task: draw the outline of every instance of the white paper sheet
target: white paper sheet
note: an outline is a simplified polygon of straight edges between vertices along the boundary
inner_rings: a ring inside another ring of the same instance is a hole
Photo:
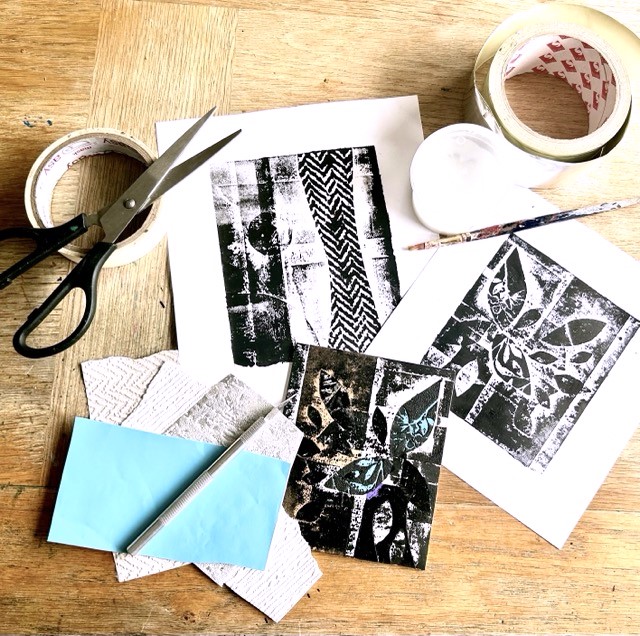
[[[231,371],[275,404],[282,400],[289,367],[287,363],[249,367],[234,364],[231,348],[231,329],[229,325],[210,171],[231,161],[252,160],[268,157],[281,159],[299,153],[340,148],[374,147],[387,210],[401,293],[405,293],[431,255],[425,252],[409,252],[403,248],[431,234],[418,223],[412,209],[409,174],[411,160],[423,137],[417,97],[403,97],[328,103],[216,117],[208,123],[207,133],[194,144],[193,153],[241,127],[242,133],[213,158],[208,168],[203,168],[164,195],[163,204],[169,224],[169,247],[180,361],[187,370],[205,383],[213,383]],[[328,344],[318,341],[317,334],[325,331],[330,311],[327,295],[294,324],[295,340],[309,344]],[[380,286],[384,277],[375,269],[377,254],[386,252],[379,239],[365,242],[366,229],[360,228],[360,241],[370,282],[373,287]],[[289,230],[281,216],[301,222],[300,201],[284,194],[273,202],[278,213],[279,233],[286,235]],[[285,257],[304,264],[321,258],[321,241],[302,238]],[[190,125],[191,120],[157,123],[158,146],[161,152]],[[286,302],[297,306],[309,301],[307,293],[292,294],[293,283],[287,282]],[[385,306],[385,293],[380,292],[374,300],[380,316],[386,317],[391,308]],[[367,206],[358,189],[354,187],[355,206]],[[312,223],[297,231],[301,235],[316,233]],[[324,273],[310,288],[330,284]],[[356,159],[354,171],[361,165]]]
[[[124,417],[123,425],[205,441],[228,444],[255,419],[272,407],[248,387],[232,376],[210,390],[193,378],[174,362],[176,352],[162,352],[139,360],[115,357],[85,362],[82,366],[86,386],[98,390],[98,397],[87,389],[91,417],[115,423],[114,418]],[[269,555],[267,567],[264,571],[219,564],[195,564],[218,585],[226,585],[275,621],[280,621],[322,574],[296,524],[281,510]],[[247,448],[291,462],[295,455],[301,435],[286,418],[282,417],[275,422],[275,426],[263,429],[251,439]],[[118,580],[125,581],[186,565],[180,562],[138,555],[114,554]],[[238,422],[238,407],[244,414]]]
[[[586,408],[573,422],[567,424],[569,432],[558,447],[557,440],[528,467],[498,444],[454,413],[458,393],[464,394],[479,376],[481,363],[470,361],[458,375],[442,464],[558,548],[562,547],[638,424],[637,379],[640,375],[640,334],[635,332],[599,385],[583,387],[581,395],[586,395]],[[488,273],[487,266],[507,237],[499,237],[440,249],[366,352],[418,363],[484,271],[487,280],[497,280],[496,270]],[[570,221],[522,232],[518,236],[561,266],[609,301],[635,318],[640,317],[640,265],[580,222]],[[588,365],[591,354],[579,343],[587,337],[576,333],[577,323],[550,337],[549,329],[536,332],[543,319],[553,320],[555,314],[546,306],[541,319],[525,328],[519,337],[532,336],[527,354],[519,355],[515,347],[515,327],[507,326],[501,330],[510,337],[492,351],[490,342],[479,343],[477,351],[484,350],[489,360],[487,371],[495,380],[497,364],[512,363],[511,369],[499,369],[503,375],[530,374],[530,378],[516,380],[531,400],[531,386],[537,382],[535,397],[544,403],[563,395],[561,384],[567,393],[580,365]],[[536,369],[555,364],[563,369],[554,377],[559,386],[544,388]],[[562,345],[554,348],[555,356],[535,350],[543,348],[535,333]],[[577,307],[577,311],[598,318],[606,302],[598,300],[592,307]],[[519,316],[544,305],[528,298]],[[530,285],[527,294],[534,287],[532,271],[524,267],[524,281]],[[606,356],[622,341],[623,335],[614,337]],[[574,301],[569,292],[564,291],[565,311]],[[459,355],[452,344],[447,355]],[[566,343],[567,332],[577,344]],[[494,416],[496,428],[504,422]],[[539,414],[544,407],[537,404]]]

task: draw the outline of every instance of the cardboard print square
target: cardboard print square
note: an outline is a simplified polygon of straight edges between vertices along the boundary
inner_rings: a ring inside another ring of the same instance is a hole
[[[452,383],[449,374],[426,366],[406,363],[320,347],[300,345],[296,350],[288,393],[295,398],[292,413],[295,423],[305,435],[293,467],[285,500],[285,508],[299,522],[302,534],[313,548],[369,560],[425,569],[451,395]]]
[[[524,465],[540,472],[544,471],[639,326],[638,321],[594,289],[517,236],[511,236],[504,242],[423,357],[423,363],[451,370],[456,376],[452,411]]]
[[[400,299],[400,284],[391,242],[391,229],[385,202],[375,147],[343,148],[232,162],[212,168],[211,179],[234,364],[246,367],[261,367],[291,362],[294,342],[313,343],[345,350],[364,351]]]

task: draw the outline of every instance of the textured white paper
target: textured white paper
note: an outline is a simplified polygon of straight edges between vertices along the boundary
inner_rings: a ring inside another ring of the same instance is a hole
[[[86,385],[101,391],[100,398],[87,395],[93,419],[109,418],[113,424],[115,415],[126,415],[122,425],[214,443],[228,444],[255,420],[271,410],[271,405],[232,375],[210,389],[187,374],[176,364],[174,352],[164,352],[141,360],[122,358],[108,358],[83,364],[83,373]],[[280,620],[319,577],[321,573],[295,523],[282,510],[277,523],[267,566],[263,572],[223,564],[197,564],[216,584],[225,584],[274,620]],[[259,431],[249,442],[246,449],[292,462],[302,434],[281,414]],[[184,563],[150,557],[114,554],[118,580],[124,581],[178,567]],[[128,376],[130,381],[124,381],[123,376]]]
[[[213,564],[202,564],[197,566],[215,581],[221,578],[228,587],[275,621],[280,621],[302,595],[317,581],[321,574],[314,560],[310,558],[308,545],[302,536],[297,522],[288,516],[285,511],[281,510],[265,572],[242,567]],[[295,577],[291,575],[292,571],[296,573]]]
[[[194,405],[207,394],[209,387],[201,383],[183,372],[177,364],[171,361],[166,361],[160,368],[148,386],[142,399],[130,414],[122,421],[122,425],[137,428],[156,433],[163,433]]]
[[[407,290],[431,256],[426,252],[409,252],[403,248],[430,234],[417,220],[413,212],[409,179],[409,166],[423,136],[417,96],[335,102],[215,117],[207,123],[206,132],[194,143],[193,152],[197,151],[240,128],[243,132],[214,157],[206,169],[200,170],[164,195],[163,205],[167,208],[169,247],[180,361],[187,370],[206,383],[212,383],[233,372],[274,404],[283,399],[289,367],[287,363],[248,367],[234,364],[231,348],[231,339],[210,174],[211,168],[232,161],[284,156],[321,150],[375,147],[402,294]],[[301,332],[309,327],[308,337],[313,339],[327,319],[329,309],[319,299],[298,323]],[[185,120],[156,123],[158,145],[161,152],[194,122]],[[295,209],[289,209],[291,202],[278,198],[277,205],[287,209],[287,215],[295,215]],[[294,302],[289,295],[285,300],[292,305],[305,302],[304,294]],[[364,238],[360,234],[359,239],[365,251],[380,249],[374,245],[364,248]],[[373,284],[381,284],[374,273],[370,275]],[[313,288],[327,282],[322,277]],[[322,344],[295,337],[300,342]]]
[[[90,417],[106,423],[119,424],[131,413],[141,400],[149,384],[165,361],[178,361],[178,351],[163,351],[144,358],[134,359],[116,356],[98,360],[84,361],[81,366],[86,392]]]
[[[635,396],[640,375],[640,334],[636,333],[613,366],[543,472],[537,472],[526,467],[494,442],[451,412],[443,461],[443,465],[557,547],[562,547],[634,431],[640,419]],[[454,246],[441,247],[369,348],[367,353],[419,363],[432,343],[507,237],[497,237]],[[629,256],[577,221],[568,221],[519,233],[519,237],[550,258],[635,318],[640,317],[640,265]],[[567,347],[567,359],[580,354],[580,347]]]

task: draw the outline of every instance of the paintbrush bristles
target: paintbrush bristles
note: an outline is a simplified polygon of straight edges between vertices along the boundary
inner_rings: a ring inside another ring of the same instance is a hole
[[[412,245],[404,248],[410,251],[417,250],[421,250],[430,249],[436,247],[440,245],[440,240],[435,240]]]
[[[443,245],[463,242],[469,240],[470,236],[467,232],[461,234],[457,234],[446,236],[440,236],[436,239],[429,241],[409,246],[405,249],[412,251],[413,250],[422,250],[429,249]]]

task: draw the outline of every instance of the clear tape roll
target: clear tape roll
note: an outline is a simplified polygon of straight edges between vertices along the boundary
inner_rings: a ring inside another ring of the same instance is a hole
[[[639,129],[637,102],[640,96],[640,40],[634,33],[611,17],[589,7],[555,3],[541,5],[509,17],[491,33],[479,51],[471,74],[470,89],[465,99],[465,122],[444,127],[427,136],[414,156],[410,176],[414,209],[417,217],[426,227],[440,234],[453,234],[520,220],[535,212],[529,189],[557,186],[584,172],[602,164],[615,154],[626,157],[635,156]],[[505,87],[509,79],[523,73],[551,74],[565,81],[580,95],[589,119],[588,133],[581,137],[557,139],[540,134],[520,121],[509,104]]]
[[[474,65],[470,94],[465,101],[465,120],[488,128],[508,141],[516,151],[510,153],[508,160],[515,163],[519,184],[528,187],[554,186],[561,179],[603,157],[616,147],[623,137],[632,113],[632,89],[628,71],[635,63],[637,37],[614,19],[596,10],[575,5],[554,4],[540,6],[512,17],[496,28],[481,48]],[[505,84],[510,78],[523,73],[550,74],[565,81],[579,93],[588,114],[589,130],[585,136],[568,139],[551,138],[535,131],[520,121],[512,110],[506,95]]]
[[[125,154],[148,166],[155,160],[150,151],[142,142],[123,132],[107,128],[93,128],[72,132],[54,142],[43,151],[34,163],[28,175],[25,190],[25,206],[28,218],[33,227],[45,228],[54,226],[52,215],[52,198],[55,187],[66,172],[76,163],[86,157],[110,153]],[[105,263],[105,267],[115,267],[131,263],[148,253],[164,236],[163,225],[160,221],[160,207],[156,201],[151,208],[142,226],[133,234],[117,243],[117,248]],[[90,249],[69,244],[58,252],[74,262],[79,262]]]

